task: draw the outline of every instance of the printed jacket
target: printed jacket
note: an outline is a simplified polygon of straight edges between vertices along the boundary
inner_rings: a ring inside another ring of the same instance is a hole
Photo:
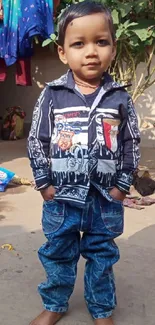
[[[36,104],[33,114],[32,124],[28,140],[28,151],[37,189],[39,190],[48,187],[51,183],[56,189],[55,199],[81,206],[84,205],[91,183],[109,200],[113,199],[107,194],[111,188],[115,186],[128,194],[133,178],[133,173],[136,169],[138,165],[140,156],[139,149],[140,136],[137,124],[137,116],[131,98],[124,87],[114,82],[109,75],[105,72],[101,88],[91,107],[88,107],[85,97],[80,92],[74,81],[71,70],[67,74],[47,85],[41,94]]]

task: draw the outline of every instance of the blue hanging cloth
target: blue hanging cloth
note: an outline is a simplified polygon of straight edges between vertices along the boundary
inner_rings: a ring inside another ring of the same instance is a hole
[[[54,30],[53,17],[53,0],[3,0],[3,4],[4,18],[2,23],[0,20],[0,57],[5,59],[5,61],[8,66],[14,64],[17,60],[18,57],[27,57],[33,54],[32,46],[32,42],[31,40],[33,36],[40,35],[42,39],[46,39],[52,34]]]
[[[5,61],[7,65],[11,65],[15,63],[17,58],[18,38],[18,23],[20,12],[20,0],[3,0],[3,9],[4,15],[3,20],[0,24],[0,57],[5,59]]]
[[[52,33],[54,33],[53,13],[53,0],[46,0],[44,1],[40,0],[36,0],[38,11],[38,21],[37,28],[39,33],[43,39],[47,39]],[[52,20],[51,18],[52,16]]]
[[[21,16],[19,20],[19,48],[20,56],[30,56],[31,54],[31,38],[38,35],[43,39],[45,39],[49,37],[54,31],[53,16],[53,0],[25,0],[23,1],[21,0]]]

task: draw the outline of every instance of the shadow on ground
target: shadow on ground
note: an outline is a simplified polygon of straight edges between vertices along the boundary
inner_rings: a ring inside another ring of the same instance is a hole
[[[1,197],[3,197],[7,195],[8,194],[20,194],[25,193],[28,188],[28,186],[20,185],[16,185],[12,184],[14,185],[10,184],[12,185],[9,184],[5,191],[6,192],[2,192],[0,193]]]
[[[9,242],[14,246],[15,250],[11,251],[0,249],[0,286],[1,290],[0,301],[0,309],[1,321],[3,325],[28,325],[30,320],[34,318],[41,310],[41,302],[36,289],[38,284],[45,279],[45,275],[37,257],[37,250],[44,241],[44,237],[40,231],[32,231],[26,234],[24,229],[18,226],[10,227],[4,227],[0,224],[6,237],[0,238],[0,245]],[[155,230],[155,226],[150,226],[138,232],[127,240],[121,238],[117,240],[121,253],[121,261],[116,265],[115,270],[117,286],[118,302],[118,306],[115,312],[115,321],[116,325],[154,325],[155,313],[155,297],[154,280],[155,258],[155,241],[154,236]],[[93,324],[85,306],[83,295],[83,284],[84,260],[81,259],[78,266],[78,276],[75,290],[70,302],[70,309],[68,314],[58,323],[61,325],[82,325]]]
[[[22,158],[27,157],[27,140],[25,139],[21,140],[13,141],[4,141],[0,140],[0,164],[5,164],[3,163],[8,162],[18,158]]]

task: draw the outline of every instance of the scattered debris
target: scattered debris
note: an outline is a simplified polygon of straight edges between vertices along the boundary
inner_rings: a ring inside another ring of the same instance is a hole
[[[4,244],[0,247],[3,249],[7,248],[10,252],[11,251],[14,250],[14,246],[13,248],[12,244]]]
[[[149,123],[146,121],[144,121],[141,127],[144,129],[146,129],[150,127],[150,123]]]
[[[153,119],[149,117],[146,117],[146,119],[142,121],[141,128],[144,129],[149,129],[155,127],[155,123]]]
[[[139,169],[135,172],[134,176],[133,183],[134,188],[136,189],[138,193],[144,197],[149,196],[147,195],[152,195],[155,191],[155,180],[152,179],[148,170],[144,171],[144,172],[141,177],[138,175]]]
[[[126,207],[134,209],[139,210],[145,209],[145,207],[137,205],[136,202],[138,200],[126,198],[123,202],[123,205]]]
[[[137,197],[133,198],[135,197],[127,197],[123,202],[124,206],[126,207],[135,209],[140,210],[145,208],[145,206],[149,206],[153,204],[155,204],[155,199],[149,197],[145,197],[139,198],[137,200]]]
[[[24,178],[20,177],[15,174],[11,181],[11,183],[18,185],[32,185],[32,182],[26,178]]]

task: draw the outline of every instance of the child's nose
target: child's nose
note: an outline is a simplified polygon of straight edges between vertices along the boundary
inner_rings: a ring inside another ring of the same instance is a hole
[[[95,44],[89,44],[88,46],[87,44],[85,55],[86,57],[90,57],[97,56],[97,50]]]

